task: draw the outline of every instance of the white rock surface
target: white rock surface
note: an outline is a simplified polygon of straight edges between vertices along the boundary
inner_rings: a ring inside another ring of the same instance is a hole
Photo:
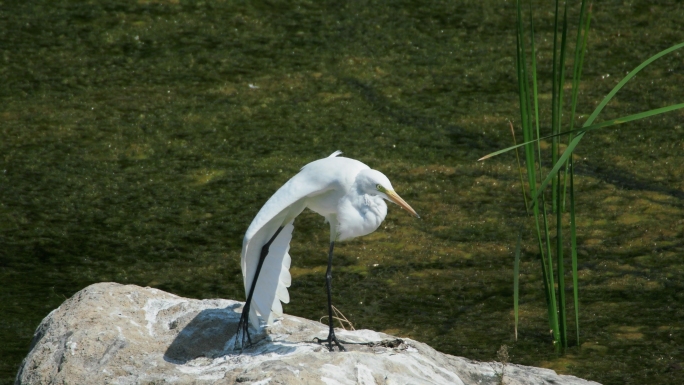
[[[89,286],[76,294],[48,315],[37,329],[31,348],[18,373],[16,384],[236,384],[272,385],[279,384],[500,384],[500,364],[482,363],[440,353],[422,343],[408,339],[396,342],[396,337],[368,330],[350,332],[338,331],[338,338],[347,341],[366,342],[393,341],[384,346],[346,345],[348,352],[332,352],[313,342],[314,337],[326,338],[327,327],[320,323],[288,315],[255,337],[260,341],[240,355],[233,351],[231,338],[235,334],[242,304],[236,301],[218,299],[198,300],[183,298],[156,289],[112,283],[102,283]],[[571,376],[558,375],[552,370],[508,364],[505,369],[504,384],[598,384]]]

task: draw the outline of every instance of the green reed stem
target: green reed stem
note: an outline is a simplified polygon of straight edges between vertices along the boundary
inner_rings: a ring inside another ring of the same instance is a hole
[[[572,275],[573,283],[573,294],[575,315],[576,335],[576,340],[577,346],[581,346],[579,337],[580,333],[579,320],[579,298],[578,291],[577,252],[576,229],[575,207],[574,190],[574,166],[572,157],[569,158],[570,172],[570,218],[571,240]]]
[[[515,342],[518,338],[519,312],[519,273],[520,259],[521,249],[522,227],[519,232],[515,251],[514,272],[514,312],[515,324],[514,328],[515,334]]]

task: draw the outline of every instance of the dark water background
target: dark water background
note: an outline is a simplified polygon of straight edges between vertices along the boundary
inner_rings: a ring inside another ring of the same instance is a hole
[[[512,154],[478,164],[477,157],[511,144],[507,120],[518,121],[514,59],[514,3],[510,1],[138,1],[30,1],[0,1],[0,384],[11,384],[38,322],[72,294],[94,282],[109,281],[155,287],[191,298],[244,298],[239,267],[240,241],[253,216],[266,199],[304,164],[339,149],[388,175],[399,193],[423,216],[419,221],[391,206],[384,226],[373,235],[338,246],[334,271],[334,303],[359,328],[370,328],[424,341],[442,352],[491,361],[502,344],[510,346],[511,362],[545,367],[609,384],[680,384],[684,374],[684,171],[684,112],[676,112],[588,135],[578,151],[578,209],[582,337],[563,357],[551,348],[534,238],[525,236],[521,283],[521,327],[517,343],[513,339],[512,294],[512,254],[519,225],[532,225],[525,213]],[[579,110],[586,116],[625,73],[653,54],[684,40],[684,7],[680,1],[597,1],[588,48]],[[325,314],[324,273],[329,229],[316,214],[306,213],[298,219],[291,250],[293,282],[287,312],[316,320]],[[684,51],[657,61],[620,92],[599,121],[684,101]],[[535,3],[541,77],[550,74],[551,1]],[[549,83],[541,84],[542,103],[550,104]]]

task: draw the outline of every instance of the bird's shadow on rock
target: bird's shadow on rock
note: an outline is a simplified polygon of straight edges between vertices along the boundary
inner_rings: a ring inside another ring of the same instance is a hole
[[[238,324],[241,314],[235,311],[242,305],[237,304],[222,308],[206,309],[196,313],[192,312],[183,314],[169,322],[168,326],[170,330],[182,328],[163,355],[165,361],[176,364],[185,364],[191,361],[201,358],[213,359],[219,357],[238,354],[253,355],[271,352],[286,354],[295,349],[294,347],[281,344],[274,346],[270,337],[263,328],[259,331],[250,330],[255,345],[242,350],[235,350],[233,346]]]
[[[201,357],[213,358],[225,354],[226,343],[236,334],[240,314],[235,311],[240,306],[236,304],[223,308],[205,309],[197,313],[185,313],[170,321],[168,325],[170,331],[182,327],[164,354],[164,359],[169,362],[183,364]]]

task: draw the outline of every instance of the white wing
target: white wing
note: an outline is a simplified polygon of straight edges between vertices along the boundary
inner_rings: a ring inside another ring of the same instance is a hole
[[[336,152],[329,157],[311,163],[303,167],[301,171],[280,188],[264,205],[252,222],[245,234],[241,256],[241,264],[246,295],[248,295],[257,267],[262,248],[271,238],[280,226],[285,226],[271,245],[259,275],[252,299],[250,320],[256,329],[259,325],[257,313],[270,325],[274,317],[282,314],[281,302],[289,303],[288,287],[291,281],[289,270],[291,259],[288,253],[292,235],[294,218],[306,207],[307,199],[337,187],[336,180],[329,171],[329,161],[340,153]]]
[[[252,299],[252,305],[250,309],[250,321],[256,329],[259,325],[259,314],[269,325],[273,323],[273,318],[282,315],[282,303],[289,303],[289,294],[287,290],[291,283],[291,277],[289,271],[291,260],[288,251],[294,227],[291,220],[282,230],[269,248],[269,252],[263,264]],[[258,232],[253,240],[265,239],[262,243],[267,242],[276,230],[270,231],[273,226],[265,226],[262,232]],[[256,263],[253,268],[246,271],[251,275],[246,275],[244,279],[246,294],[251,286],[254,273],[256,269]],[[245,257],[250,257],[257,262],[261,251],[261,247],[254,247],[256,253],[248,253],[243,256],[243,266],[245,266]]]
[[[254,327],[258,329],[259,323],[256,312],[270,325],[273,320],[272,312],[278,315],[282,314],[281,302],[289,303],[289,295],[287,291],[291,280],[289,270],[291,259],[288,253],[290,240],[292,236],[294,216],[298,215],[304,208],[305,197],[288,205],[286,200],[289,190],[281,188],[265,205],[252,222],[244,239],[241,260],[241,264],[246,296],[248,296],[257,268],[263,246],[270,240],[280,226],[285,226],[270,246],[255,286],[252,302],[250,320]],[[269,210],[279,210],[266,222],[261,224]],[[281,203],[284,208],[277,207],[276,203]]]

